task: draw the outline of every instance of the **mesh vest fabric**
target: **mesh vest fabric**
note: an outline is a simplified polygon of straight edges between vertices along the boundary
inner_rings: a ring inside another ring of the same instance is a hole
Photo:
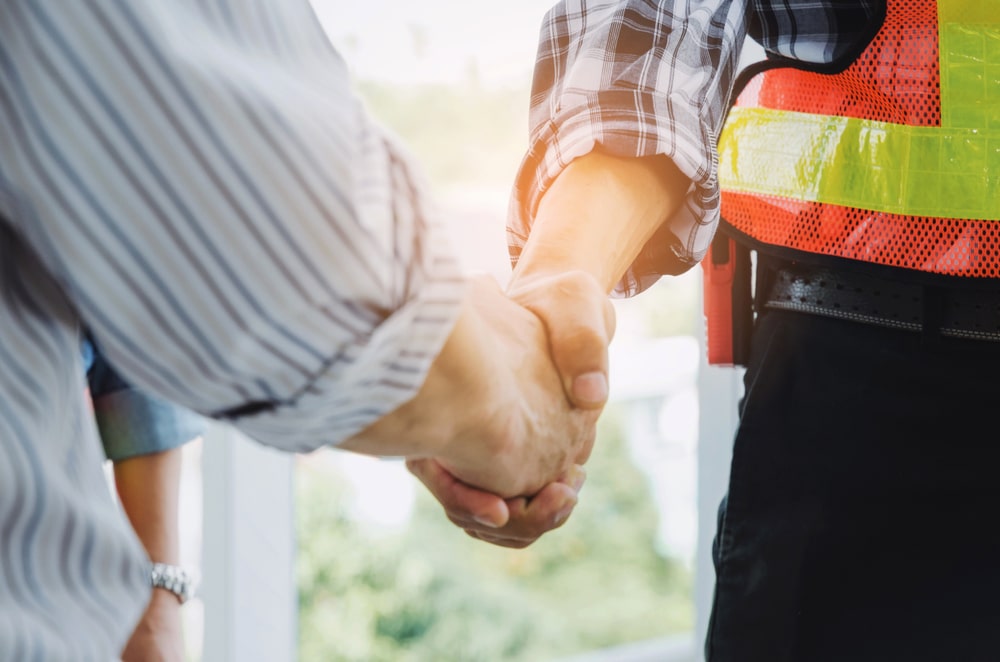
[[[826,74],[786,67],[767,70],[750,81],[735,104],[720,139],[720,176],[723,218],[736,229],[763,244],[926,272],[975,277],[996,277],[1000,272],[1000,127],[1000,20],[981,4],[963,0],[905,2],[889,0],[884,25],[858,58],[841,73]]]

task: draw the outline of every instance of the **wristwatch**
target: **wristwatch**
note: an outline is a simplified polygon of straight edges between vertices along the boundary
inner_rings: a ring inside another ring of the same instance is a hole
[[[181,604],[193,597],[195,586],[194,578],[183,568],[179,566],[153,562],[151,572],[151,587],[156,588],[162,588],[176,595]]]

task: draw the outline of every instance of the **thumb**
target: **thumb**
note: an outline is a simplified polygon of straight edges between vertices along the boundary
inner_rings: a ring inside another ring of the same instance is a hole
[[[540,318],[546,328],[552,359],[561,378],[566,396],[576,407],[587,409],[601,409],[606,402],[609,394],[608,369],[608,346],[615,331],[615,316],[613,306],[594,278],[583,271],[571,271],[559,274],[517,281],[509,288],[508,295]]]

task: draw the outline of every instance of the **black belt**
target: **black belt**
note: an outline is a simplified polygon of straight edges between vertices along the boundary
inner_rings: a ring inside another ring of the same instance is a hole
[[[767,293],[762,302],[764,308],[797,311],[898,329],[966,339],[1000,341],[1000,291],[964,288],[948,288],[886,279],[871,275],[806,266],[797,264],[772,268],[768,274]]]

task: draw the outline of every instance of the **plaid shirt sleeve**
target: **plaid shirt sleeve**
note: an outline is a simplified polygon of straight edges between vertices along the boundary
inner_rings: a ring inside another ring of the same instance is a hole
[[[630,296],[648,287],[662,274],[679,274],[697,263],[707,249],[718,221],[720,200],[716,178],[716,138],[725,113],[746,29],[744,2],[709,0],[698,2],[565,0],[549,11],[542,26],[531,97],[529,151],[523,161],[515,183],[508,225],[508,241],[512,262],[516,264],[542,195],[569,162],[596,149],[624,158],[667,154],[693,183],[683,207],[664,223],[616,288],[616,295]]]
[[[884,14],[884,3],[877,0],[743,0],[562,0],[547,14],[542,27],[531,99],[529,149],[516,179],[508,221],[508,241],[512,262],[516,264],[542,195],[569,162],[596,149],[621,157],[668,155],[693,184],[683,206],[662,225],[618,284],[614,294],[628,296],[641,292],[664,274],[682,273],[703,258],[718,223],[720,200],[717,182],[717,137],[726,114],[742,48],[748,33],[773,57],[815,64],[830,64],[846,58],[873,35]]]

